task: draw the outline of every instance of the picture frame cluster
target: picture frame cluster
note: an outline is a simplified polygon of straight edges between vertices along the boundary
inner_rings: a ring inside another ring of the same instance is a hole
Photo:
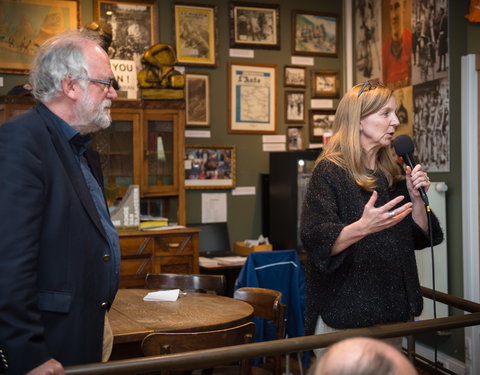
[[[322,142],[325,134],[321,116],[331,119],[332,114],[307,108],[310,99],[337,99],[340,94],[340,71],[311,69],[293,62],[283,66],[283,77],[279,74],[281,66],[274,64],[227,60],[227,118],[226,129],[229,134],[277,134],[282,121],[285,125],[288,150],[302,150],[306,145],[305,135],[312,142]],[[217,75],[210,74],[206,69],[220,67],[219,52],[218,10],[221,5],[191,2],[187,0],[174,0],[171,6],[172,11],[173,45],[177,60],[176,65],[184,66],[185,124],[187,128],[210,128],[212,124],[212,88],[216,87]],[[108,51],[110,59],[129,61],[133,68],[132,77],[142,69],[142,54],[153,45],[161,42],[159,19],[160,0],[93,0],[93,14],[95,22],[107,24],[112,28],[113,39]],[[285,27],[281,27],[281,14],[280,4],[230,0],[227,7],[229,31],[228,40],[230,49],[280,50],[285,39]],[[335,14],[306,10],[291,10],[291,55],[323,58],[339,56],[339,16]],[[2,4],[8,14],[30,14],[35,28],[40,28],[42,20],[53,9],[60,9],[65,30],[80,28],[80,0],[4,0]],[[228,182],[207,183],[200,177],[185,176],[190,180],[186,188],[233,188],[235,184],[235,146],[213,146],[197,145],[196,154],[228,155],[229,163]],[[12,42],[7,48],[23,49],[25,53],[10,54],[0,57],[0,73],[28,73],[34,52],[28,45],[17,46]],[[188,164],[193,152],[192,146],[186,146],[184,161]],[[224,166],[218,168],[216,180],[223,180]],[[283,113],[278,113],[279,105],[283,104]],[[283,78],[283,96],[279,89]],[[131,90],[135,90],[136,80]]]

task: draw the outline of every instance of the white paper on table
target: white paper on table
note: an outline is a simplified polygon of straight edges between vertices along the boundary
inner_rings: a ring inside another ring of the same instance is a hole
[[[153,292],[149,292],[143,299],[145,301],[175,301],[178,299],[179,295],[180,289],[174,289],[170,290],[165,290]]]

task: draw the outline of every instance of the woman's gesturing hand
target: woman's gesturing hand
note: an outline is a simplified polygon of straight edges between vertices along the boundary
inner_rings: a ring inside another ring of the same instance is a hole
[[[404,200],[404,196],[399,196],[386,203],[386,204],[380,207],[374,207],[378,197],[378,193],[374,191],[364,208],[363,214],[359,221],[365,229],[368,234],[375,233],[395,225],[405,218],[412,210],[412,203],[408,202],[401,206],[394,209],[400,202]]]

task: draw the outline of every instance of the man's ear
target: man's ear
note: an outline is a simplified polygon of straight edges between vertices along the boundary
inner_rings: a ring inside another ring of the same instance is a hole
[[[62,80],[61,84],[64,95],[73,100],[75,100],[79,99],[82,94],[83,89],[82,88],[78,81],[79,80],[72,79],[68,77],[66,77]]]

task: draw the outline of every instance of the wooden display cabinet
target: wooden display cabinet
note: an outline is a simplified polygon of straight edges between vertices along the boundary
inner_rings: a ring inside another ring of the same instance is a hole
[[[158,101],[118,100],[113,102],[111,111],[112,119],[112,125],[107,129],[100,132],[95,136],[94,145],[100,155],[104,177],[105,192],[110,204],[124,195],[130,184],[140,185],[140,198],[152,198],[144,201],[145,206],[155,206],[154,215],[168,218],[170,222],[175,222],[181,225],[185,225],[185,205],[183,155],[184,151],[184,105],[184,101]]]

